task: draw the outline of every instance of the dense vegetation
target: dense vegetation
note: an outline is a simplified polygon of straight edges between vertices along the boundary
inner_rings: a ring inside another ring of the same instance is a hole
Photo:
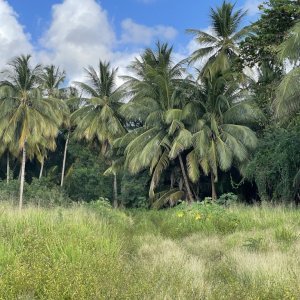
[[[241,28],[246,13],[225,0],[220,7],[210,9],[211,33],[195,29],[187,29],[199,44],[199,48],[189,57],[179,63],[174,61],[172,46],[159,42],[152,48],[147,48],[129,65],[130,75],[122,76],[124,84],[116,86],[117,69],[112,68],[109,63],[100,60],[96,69],[90,66],[85,69],[88,80],[84,82],[73,82],[69,88],[65,86],[66,73],[56,66],[31,65],[30,55],[22,55],[11,60],[1,75],[0,90],[0,178],[0,198],[19,203],[19,208],[23,207],[23,201],[44,206],[67,204],[73,201],[93,201],[102,197],[108,199],[114,207],[152,207],[157,208],[175,205],[182,200],[189,202],[202,201],[209,196],[214,201],[222,194],[231,192],[237,195],[239,200],[250,203],[258,201],[287,202],[299,203],[300,161],[298,137],[299,133],[300,92],[299,88],[300,74],[299,62],[300,52],[300,1],[284,0],[269,0],[260,6],[261,14],[257,23]]]
[[[67,208],[41,209],[26,207],[21,213],[1,203],[0,294],[0,299],[244,299],[298,299],[300,282],[299,277],[299,228],[300,212],[296,209],[261,207],[235,207],[225,210],[216,205],[208,204],[179,205],[176,209],[156,211],[152,210],[122,211],[112,209],[104,202],[97,202]]]
[[[260,6],[261,15],[255,24],[242,28],[245,12],[226,1],[219,7],[210,9],[211,33],[188,28],[200,47],[183,61],[175,62],[172,46],[159,42],[152,48],[147,48],[131,64],[121,86],[116,86],[117,72],[109,63],[100,60],[96,69],[90,66],[85,69],[88,81],[65,84],[67,74],[57,66],[32,66],[30,55],[22,55],[11,60],[1,74],[0,93],[0,299],[252,299],[298,299],[300,294],[300,262],[299,258],[300,212],[294,206],[300,202],[300,63],[300,2],[291,0],[268,0]]]

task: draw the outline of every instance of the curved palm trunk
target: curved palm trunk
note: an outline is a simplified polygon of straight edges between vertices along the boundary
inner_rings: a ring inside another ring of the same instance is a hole
[[[114,174],[113,186],[114,192],[114,198],[113,207],[116,208],[118,207],[118,198],[117,183],[117,176],[118,175]]]
[[[41,179],[43,174],[44,164],[44,157],[41,163],[41,166],[39,175],[39,179]]]
[[[60,186],[62,187],[64,183],[65,169],[66,162],[67,150],[69,139],[70,133],[68,130],[67,138],[65,144],[64,150],[63,163],[62,167],[61,182]]]
[[[182,154],[179,154],[179,158],[181,169],[183,175],[185,186],[187,190],[189,201],[189,202],[193,202],[194,200],[193,195],[190,188],[187,175],[184,167],[183,161],[181,155]]]
[[[25,144],[22,151],[22,162],[21,166],[20,181],[20,191],[19,206],[19,210],[21,210],[23,206],[23,195],[24,189],[25,173],[26,155],[26,151]]]
[[[216,188],[215,183],[215,177],[212,171],[211,172],[211,185],[212,195],[212,199],[214,202],[217,198]]]
[[[10,161],[9,150],[7,153],[7,172],[6,176],[7,178],[6,177],[7,184],[9,184],[10,176]]]

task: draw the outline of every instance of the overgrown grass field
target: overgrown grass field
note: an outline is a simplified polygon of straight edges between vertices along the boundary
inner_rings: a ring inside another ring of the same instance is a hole
[[[0,211],[0,299],[7,299],[300,299],[300,211],[281,207],[247,207],[237,206],[226,209],[212,204],[196,204],[192,206],[181,205],[173,209],[158,211],[116,211],[101,201],[87,205],[80,205],[69,208],[46,209],[29,207],[20,212],[7,204],[1,204]]]

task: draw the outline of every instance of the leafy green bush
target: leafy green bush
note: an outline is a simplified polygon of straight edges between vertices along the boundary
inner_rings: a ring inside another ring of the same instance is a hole
[[[64,192],[59,186],[55,185],[45,178],[38,179],[34,178],[30,184],[25,182],[24,187],[24,200],[25,204],[31,204],[44,207],[49,207],[65,205],[69,204],[71,201]],[[20,184],[19,180],[10,180],[9,184],[3,181],[0,181],[0,201],[8,201],[17,204],[18,202]]]
[[[238,199],[238,196],[232,193],[226,193],[224,194],[223,194],[217,199],[216,203],[220,205],[229,206],[237,203]]]
[[[9,184],[6,183],[6,181],[0,181],[0,201],[8,201],[13,203],[18,201],[19,192],[20,182],[17,180],[10,180]],[[25,183],[25,188],[26,190],[27,183]]]
[[[112,199],[113,183],[112,177],[103,175],[108,166],[106,159],[102,155],[98,155],[87,146],[84,147],[80,144],[72,142],[69,147],[70,156],[69,160],[75,159],[74,161],[68,169],[66,176],[64,187],[68,196],[73,200],[78,201],[87,201],[87,202],[96,200],[101,197]]]
[[[120,196],[122,200],[122,204],[126,207],[131,208],[146,208],[149,206],[148,195],[148,188],[149,176],[147,172],[144,172],[138,175],[133,176],[125,172],[122,178],[121,185],[121,194]]]
[[[298,191],[298,186],[294,186],[293,183],[294,178],[300,168],[300,138],[299,140],[300,127],[298,126],[285,129],[279,128],[268,131],[260,141],[254,157],[245,170],[245,174],[248,179],[255,181],[261,200],[284,202],[290,202],[294,200]]]

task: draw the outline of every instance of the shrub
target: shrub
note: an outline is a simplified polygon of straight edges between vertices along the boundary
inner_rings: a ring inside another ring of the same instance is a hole
[[[286,129],[279,128],[268,131],[260,141],[260,142],[253,158],[246,168],[245,173],[246,177],[256,183],[261,200],[282,202],[280,201],[291,202],[296,197],[298,190],[298,185],[293,185],[293,181],[300,167],[300,142],[299,138],[300,126],[297,126]]]
[[[44,207],[51,207],[59,205],[68,205],[71,201],[64,192],[59,186],[55,185],[45,178],[38,179],[34,178],[30,184],[25,182],[24,187],[24,204],[31,204]],[[8,185],[5,181],[0,181],[0,201],[8,201],[17,204],[19,200],[19,188],[20,184],[19,180],[11,180]]]
[[[232,193],[224,193],[226,194],[222,194],[217,200],[216,203],[220,205],[229,206],[237,203],[238,201],[238,196]]]
[[[131,175],[126,172],[122,177],[121,186],[121,193],[120,198],[121,196],[122,203],[125,207],[132,208],[146,208],[149,206],[148,195],[148,188],[149,176],[147,172],[144,172],[138,175]]]
[[[108,199],[106,198],[100,198],[96,201],[93,201],[89,203],[84,204],[86,208],[95,213],[96,215],[101,217],[106,222],[111,223],[109,224],[119,225],[124,228],[129,226],[133,223],[130,217],[126,215],[123,211],[117,209],[113,209]]]

